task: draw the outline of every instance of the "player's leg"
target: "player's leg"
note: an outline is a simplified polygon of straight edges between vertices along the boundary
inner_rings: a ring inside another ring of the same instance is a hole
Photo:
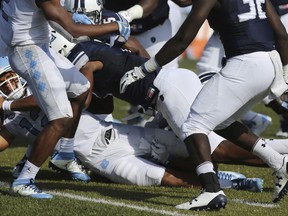
[[[182,137],[187,147],[191,160],[196,167],[197,174],[198,174],[203,187],[206,191],[197,198],[203,199],[203,206],[210,206],[209,202],[214,199],[218,199],[219,208],[227,202],[224,194],[221,190],[215,173],[210,155],[210,148],[207,135],[219,125],[231,116],[235,119],[243,113],[237,113],[238,109],[244,105],[242,104],[249,101],[254,97],[260,100],[262,95],[266,94],[271,83],[274,77],[272,63],[266,65],[266,62],[271,62],[267,53],[260,54],[261,58],[263,55],[263,62],[258,61],[255,70],[257,71],[251,76],[250,70],[254,67],[254,59],[258,58],[258,53],[243,56],[243,58],[231,58],[227,63],[220,73],[216,74],[204,85],[191,107],[191,111],[187,120],[182,126]],[[185,203],[179,208],[199,208],[198,204],[193,200],[191,205]],[[255,80],[259,80],[259,85],[255,85],[252,81],[255,75]],[[241,68],[241,64],[245,64],[249,71],[243,71],[244,65]],[[217,97],[217,103],[211,103],[215,97]],[[234,82],[235,79],[240,80],[246,80],[243,82]],[[253,62],[250,68],[249,61]],[[258,78],[261,77],[261,82]],[[246,79],[249,77],[250,81]],[[236,113],[238,116],[234,116]]]
[[[86,78],[74,67],[71,64],[67,59],[62,56],[58,55],[54,50],[50,50],[51,52],[51,58],[53,58],[61,74],[66,85],[66,89],[67,93],[72,109],[73,115],[70,119],[66,130],[59,142],[59,149],[52,156],[49,166],[59,171],[63,171],[68,173],[74,180],[86,182],[90,181],[90,177],[86,174],[80,165],[78,164],[73,150],[74,146],[74,138],[75,134],[84,105],[86,99],[88,94],[87,88],[89,85]]]
[[[153,84],[158,88],[159,92],[158,101],[157,99],[156,108],[157,110],[162,113],[163,117],[165,118],[175,134],[179,137],[180,133],[180,128],[186,119],[189,113],[191,104],[192,104],[196,96],[202,87],[202,86],[196,74],[190,70],[184,69],[179,69],[174,70],[170,69],[162,69],[158,75],[155,79]]]
[[[73,115],[70,103],[67,96],[65,83],[57,67],[49,56],[49,50],[47,45],[40,46],[42,47],[36,46],[20,47],[16,48],[14,52],[10,57],[11,66],[16,71],[23,71],[21,75],[28,83],[38,104],[47,116],[49,121],[47,127],[40,133],[35,141],[31,154],[18,178],[14,181],[11,187],[11,192],[25,196],[29,196],[39,198],[49,198],[53,197],[49,194],[44,193],[34,185],[34,179],[40,167],[46,160],[53,150],[57,142],[63,135],[66,132],[68,125],[70,119]]]

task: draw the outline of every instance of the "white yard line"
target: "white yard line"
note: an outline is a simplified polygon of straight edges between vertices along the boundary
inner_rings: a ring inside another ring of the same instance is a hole
[[[53,195],[61,197],[68,198],[75,200],[87,201],[88,202],[98,203],[105,204],[113,206],[123,207],[133,209],[140,211],[149,212],[155,213],[163,215],[180,216],[188,216],[188,214],[181,214],[175,211],[170,211],[164,210],[154,209],[150,207],[143,206],[131,205],[122,202],[118,202],[104,199],[98,199],[81,196],[69,193],[58,192],[54,191],[44,191],[46,192]],[[9,183],[0,181],[0,187],[9,188]],[[195,214],[189,214],[189,216],[198,216]]]
[[[276,208],[280,206],[278,204],[268,203],[252,202],[247,201],[240,199],[231,199],[231,201],[239,203],[248,205],[253,206],[257,206],[265,208]]]
[[[105,204],[115,206],[128,208],[133,209],[140,211],[142,211],[156,213],[164,215],[179,216],[188,216],[188,215],[184,214],[181,214],[177,212],[173,211],[162,210],[154,209],[150,207],[133,205],[127,204],[122,202],[118,202],[109,200],[101,199],[90,198],[88,197],[82,196],[66,193],[50,191],[47,191],[51,194],[57,196],[64,197],[76,200],[86,201],[91,202]],[[196,215],[192,215],[193,216],[197,216]],[[190,213],[189,216],[191,215]]]
[[[76,200],[86,201],[89,202],[100,203],[115,206],[123,207],[133,209],[140,211],[142,211],[156,213],[164,215],[179,216],[188,216],[185,214],[181,214],[177,212],[173,211],[161,210],[155,209],[148,207],[143,206],[131,205],[122,202],[118,202],[104,199],[98,199],[81,196],[73,194],[60,192],[52,191],[46,191],[49,193],[56,196],[64,197]],[[268,203],[251,202],[239,199],[231,199],[227,201],[234,202],[235,202],[251,206],[256,206],[266,208],[276,208],[280,205],[269,203]],[[0,181],[0,187],[10,188],[9,187],[9,183]],[[195,214],[191,216],[196,216],[196,214]]]

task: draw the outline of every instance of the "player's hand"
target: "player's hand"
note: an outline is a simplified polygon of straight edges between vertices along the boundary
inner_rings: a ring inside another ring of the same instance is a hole
[[[169,154],[167,150],[166,146],[160,143],[156,140],[153,140],[151,146],[151,156],[152,158],[156,163],[166,165],[168,162]]]
[[[73,13],[72,18],[72,19],[75,23],[86,24],[93,24],[92,20],[85,15],[86,14]]]
[[[119,34],[122,38],[123,37],[124,40],[127,41],[130,35],[130,26],[127,20],[123,18],[122,20],[124,21],[116,21],[118,25]]]
[[[135,68],[125,73],[122,77],[120,81],[120,94],[123,94],[126,90],[128,86],[129,85],[136,81],[145,77],[145,73],[142,71],[141,67],[135,67]]]

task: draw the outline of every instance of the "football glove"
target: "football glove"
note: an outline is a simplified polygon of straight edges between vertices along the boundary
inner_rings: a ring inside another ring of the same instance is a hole
[[[144,78],[146,74],[142,71],[141,67],[133,67],[135,68],[125,73],[122,77],[120,81],[120,94],[123,94],[126,90],[128,86],[129,85],[138,80]]]
[[[72,18],[72,19],[75,23],[86,24],[93,24],[93,23],[90,18],[88,18],[85,14],[73,13]]]
[[[156,70],[161,68],[159,64],[157,62],[155,58],[156,57],[153,57],[139,67],[134,67],[134,69],[127,72],[123,75],[120,81],[120,93],[123,94],[126,90],[127,86],[136,81],[143,78],[149,73],[156,71]]]
[[[130,26],[127,20],[123,19],[123,21],[115,21],[117,22],[120,36],[124,38],[125,40],[126,41],[127,41],[130,35]]]

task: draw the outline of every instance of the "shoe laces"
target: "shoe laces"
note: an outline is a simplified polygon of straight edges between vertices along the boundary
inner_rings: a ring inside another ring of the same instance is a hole
[[[85,172],[80,164],[79,165],[76,158],[74,158],[74,159],[67,163],[66,166],[67,170],[75,172],[80,172],[85,173]]]
[[[35,185],[35,181],[32,179],[31,179],[29,184],[25,185],[24,188],[29,190],[30,191],[37,193],[42,193],[42,191]]]

